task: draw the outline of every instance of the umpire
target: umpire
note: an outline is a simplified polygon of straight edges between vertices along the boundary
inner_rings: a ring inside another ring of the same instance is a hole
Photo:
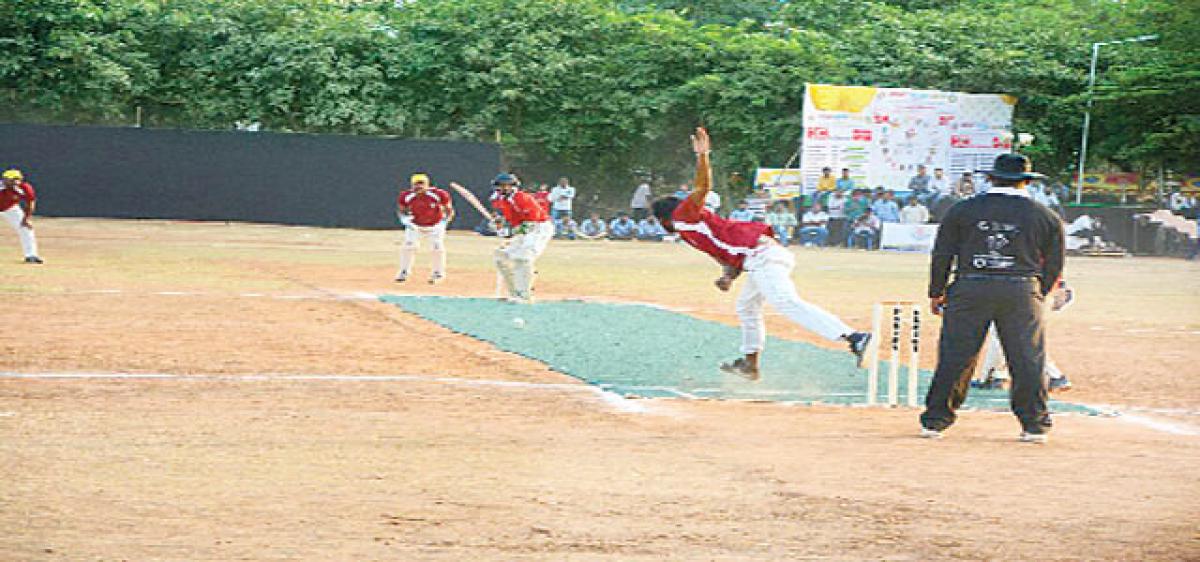
[[[1047,408],[1047,387],[1044,379],[1045,343],[1042,319],[1043,301],[1061,275],[1064,262],[1063,224],[1052,211],[1031,199],[1026,187],[1030,180],[1046,177],[1033,171],[1029,158],[1015,153],[998,156],[989,175],[993,186],[987,193],[957,203],[947,213],[938,231],[931,263],[929,293],[933,314],[945,315],[939,343],[938,365],[926,399],[926,409],[920,416],[923,437],[938,438],[956,419],[955,411],[964,401],[989,326],[994,322],[1011,372],[1011,409],[1022,425],[1021,441],[1043,443],[1052,424]],[[956,279],[947,287],[951,266],[956,266]]]

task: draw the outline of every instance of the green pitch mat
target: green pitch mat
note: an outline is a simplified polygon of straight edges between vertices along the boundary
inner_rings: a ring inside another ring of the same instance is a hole
[[[760,382],[751,382],[719,372],[718,363],[738,356],[740,329],[647,305],[570,301],[540,302],[533,305],[517,305],[491,299],[401,296],[384,296],[380,299],[459,333],[492,343],[501,349],[545,363],[553,369],[624,396],[757,400],[806,403],[865,404],[866,372],[855,367],[853,355],[846,351],[819,347],[807,343],[770,338],[762,358]],[[966,406],[989,409],[1008,409],[1007,392],[973,390]],[[1080,405],[1052,401],[1053,410],[1099,413]],[[880,398],[886,393],[886,365],[881,365]],[[921,372],[920,397],[924,394],[932,374]],[[907,375],[902,371],[901,392]]]

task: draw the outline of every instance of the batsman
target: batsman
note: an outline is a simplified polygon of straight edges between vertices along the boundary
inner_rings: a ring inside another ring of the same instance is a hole
[[[794,255],[775,240],[772,228],[764,223],[727,220],[707,209],[705,200],[711,188],[712,176],[709,158],[711,143],[705,128],[697,128],[691,142],[697,159],[694,189],[684,200],[670,195],[653,202],[653,213],[667,230],[676,233],[689,245],[713,257],[723,268],[723,274],[714,282],[719,290],[728,291],[735,279],[745,272],[747,276],[737,300],[737,313],[741,324],[743,356],[721,366],[722,370],[752,380],[759,379],[759,355],[767,338],[763,307],[766,302],[795,323],[829,340],[846,342],[860,363],[871,337],[869,333],[855,331],[833,314],[800,298],[790,276],[794,266]]]
[[[521,191],[519,181],[513,174],[502,173],[497,175],[492,184],[494,190],[490,198],[491,206],[500,212],[508,227],[509,237],[503,245],[496,249],[493,255],[498,274],[498,290],[502,296],[513,302],[529,304],[533,302],[533,287],[535,275],[535,261],[544,252],[554,235],[554,228],[545,209],[528,193]],[[494,217],[493,222],[498,233],[503,230],[500,217]],[[450,186],[461,194],[469,191],[453,182]]]

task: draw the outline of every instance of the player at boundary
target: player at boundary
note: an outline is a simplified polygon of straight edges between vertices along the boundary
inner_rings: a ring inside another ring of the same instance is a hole
[[[38,255],[36,237],[30,220],[34,213],[36,206],[36,192],[31,184],[24,181],[24,177],[21,171],[14,169],[10,169],[3,172],[3,183],[0,187],[0,215],[17,232],[24,256],[24,262],[30,264],[42,264],[43,260]]]
[[[705,129],[699,126],[691,140],[697,158],[695,188],[684,200],[674,196],[660,198],[653,203],[653,213],[668,231],[678,234],[687,244],[713,257],[723,268],[723,274],[714,282],[721,291],[728,291],[734,280],[744,272],[748,277],[739,293],[736,306],[742,333],[741,357],[720,367],[723,371],[753,380],[759,379],[759,356],[765,344],[766,329],[763,311],[765,301],[793,322],[831,341],[846,341],[861,366],[863,356],[872,335],[855,331],[836,316],[800,298],[790,276],[794,266],[794,255],[775,240],[772,228],[765,223],[733,221],[723,218],[704,207],[712,182],[712,173],[709,158],[711,142]]]

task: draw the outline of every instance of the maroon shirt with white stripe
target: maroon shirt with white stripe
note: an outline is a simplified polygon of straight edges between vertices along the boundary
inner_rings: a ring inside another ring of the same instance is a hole
[[[36,192],[31,184],[24,182],[18,182],[16,186],[12,189],[7,188],[4,184],[0,184],[0,212],[6,211],[21,202],[30,203],[36,201]]]
[[[451,204],[451,199],[449,193],[439,188],[430,186],[426,189],[422,195],[411,189],[401,192],[397,200],[399,207],[407,209],[411,212],[413,223],[422,227],[434,226],[441,222],[445,217],[444,207]]]
[[[741,269],[746,256],[750,254],[758,245],[762,236],[773,237],[773,229],[766,223],[727,220],[705,208],[702,202],[698,204],[688,197],[677,206],[672,215],[673,227],[687,244],[711,256],[723,265]]]

